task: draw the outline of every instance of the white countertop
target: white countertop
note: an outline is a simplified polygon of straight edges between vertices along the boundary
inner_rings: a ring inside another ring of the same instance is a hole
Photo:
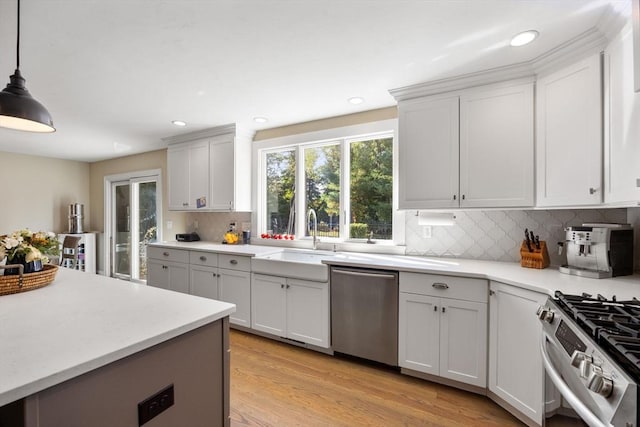
[[[351,252],[336,252],[334,256],[323,260],[325,264],[394,270],[482,278],[501,282],[537,292],[553,295],[557,289],[567,294],[580,294],[584,292],[594,295],[600,294],[610,299],[614,294],[618,300],[636,298],[640,299],[640,275],[625,276],[608,279],[596,279],[579,277],[560,273],[557,268],[552,266],[543,270],[521,267],[519,263],[447,258],[378,254]],[[199,242],[164,242],[151,244],[157,246],[180,249],[190,249],[250,256],[258,256],[272,253],[286,248],[283,246],[249,245],[227,245],[201,241]]]
[[[54,282],[46,287],[18,294],[0,296],[0,406],[30,395],[185,333],[229,315],[235,311],[235,305],[86,273],[60,268]]]
[[[326,264],[375,268],[387,268],[402,271],[482,278],[501,282],[537,292],[553,295],[556,289],[566,294],[580,294],[584,292],[594,295],[600,294],[608,298],[615,295],[618,300],[629,299],[633,297],[640,299],[640,275],[624,276],[606,279],[595,279],[581,277],[560,273],[556,267],[551,267],[544,269],[522,268],[519,263],[447,258],[435,258],[373,254],[341,253],[322,262]]]

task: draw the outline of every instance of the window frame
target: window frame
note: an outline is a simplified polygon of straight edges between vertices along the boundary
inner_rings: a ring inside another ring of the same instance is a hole
[[[367,239],[350,239],[348,223],[351,208],[350,195],[350,143],[391,137],[393,141],[393,173],[392,208],[393,212],[392,225],[393,231],[391,240],[374,240],[378,245],[404,245],[405,215],[398,208],[398,153],[397,118],[381,121],[292,135],[254,142],[253,155],[253,168],[256,173],[254,181],[254,193],[252,221],[255,226],[257,237],[268,228],[266,217],[266,154],[294,149],[296,165],[296,183],[305,182],[304,149],[336,144],[341,146],[340,186],[340,236],[336,238],[324,237],[322,241],[332,243],[365,243]],[[305,229],[306,217],[300,217],[300,212],[306,212],[306,187],[296,190],[296,239],[307,240]]]

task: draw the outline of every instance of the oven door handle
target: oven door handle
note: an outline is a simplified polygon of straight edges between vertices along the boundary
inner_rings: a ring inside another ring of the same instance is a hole
[[[610,424],[605,424],[574,394],[553,365],[548,354],[546,346],[548,339],[547,333],[542,332],[541,351],[542,359],[545,370],[550,378],[561,394],[580,417],[591,427],[614,427]]]

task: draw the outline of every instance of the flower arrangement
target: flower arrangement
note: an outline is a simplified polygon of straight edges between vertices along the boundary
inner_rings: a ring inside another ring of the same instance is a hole
[[[0,261],[7,257],[7,264],[22,264],[26,265],[33,262],[48,263],[49,259],[47,255],[58,255],[59,251],[59,242],[56,237],[56,233],[39,231],[34,233],[28,229],[14,231],[11,235],[0,236]]]

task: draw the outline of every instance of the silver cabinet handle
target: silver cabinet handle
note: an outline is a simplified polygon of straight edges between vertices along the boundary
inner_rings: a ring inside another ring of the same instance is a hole
[[[597,189],[593,188],[589,188],[589,194],[592,195],[596,193],[597,191]]]
[[[238,261],[234,259],[233,259],[229,261],[230,263],[230,264],[234,265],[238,264]]]
[[[281,285],[281,289],[284,289],[284,286],[286,285],[282,284]]]
[[[434,311],[437,312],[438,311],[438,307],[436,306],[434,306]]]
[[[465,196],[464,193],[462,196],[462,200],[465,200]]]
[[[457,195],[454,194],[453,196],[453,200],[457,200]]]
[[[442,313],[445,313],[446,309],[445,307],[442,307]]]
[[[449,287],[449,285],[445,283],[437,282],[432,284],[432,287],[436,289],[442,289],[440,290],[448,289]]]
[[[169,252],[163,252],[163,256],[167,257],[168,256],[170,255]]]
[[[286,286],[286,289],[289,289],[290,287],[290,286],[288,283]]]
[[[199,259],[204,262],[205,261],[208,259],[204,256],[200,256]]]

